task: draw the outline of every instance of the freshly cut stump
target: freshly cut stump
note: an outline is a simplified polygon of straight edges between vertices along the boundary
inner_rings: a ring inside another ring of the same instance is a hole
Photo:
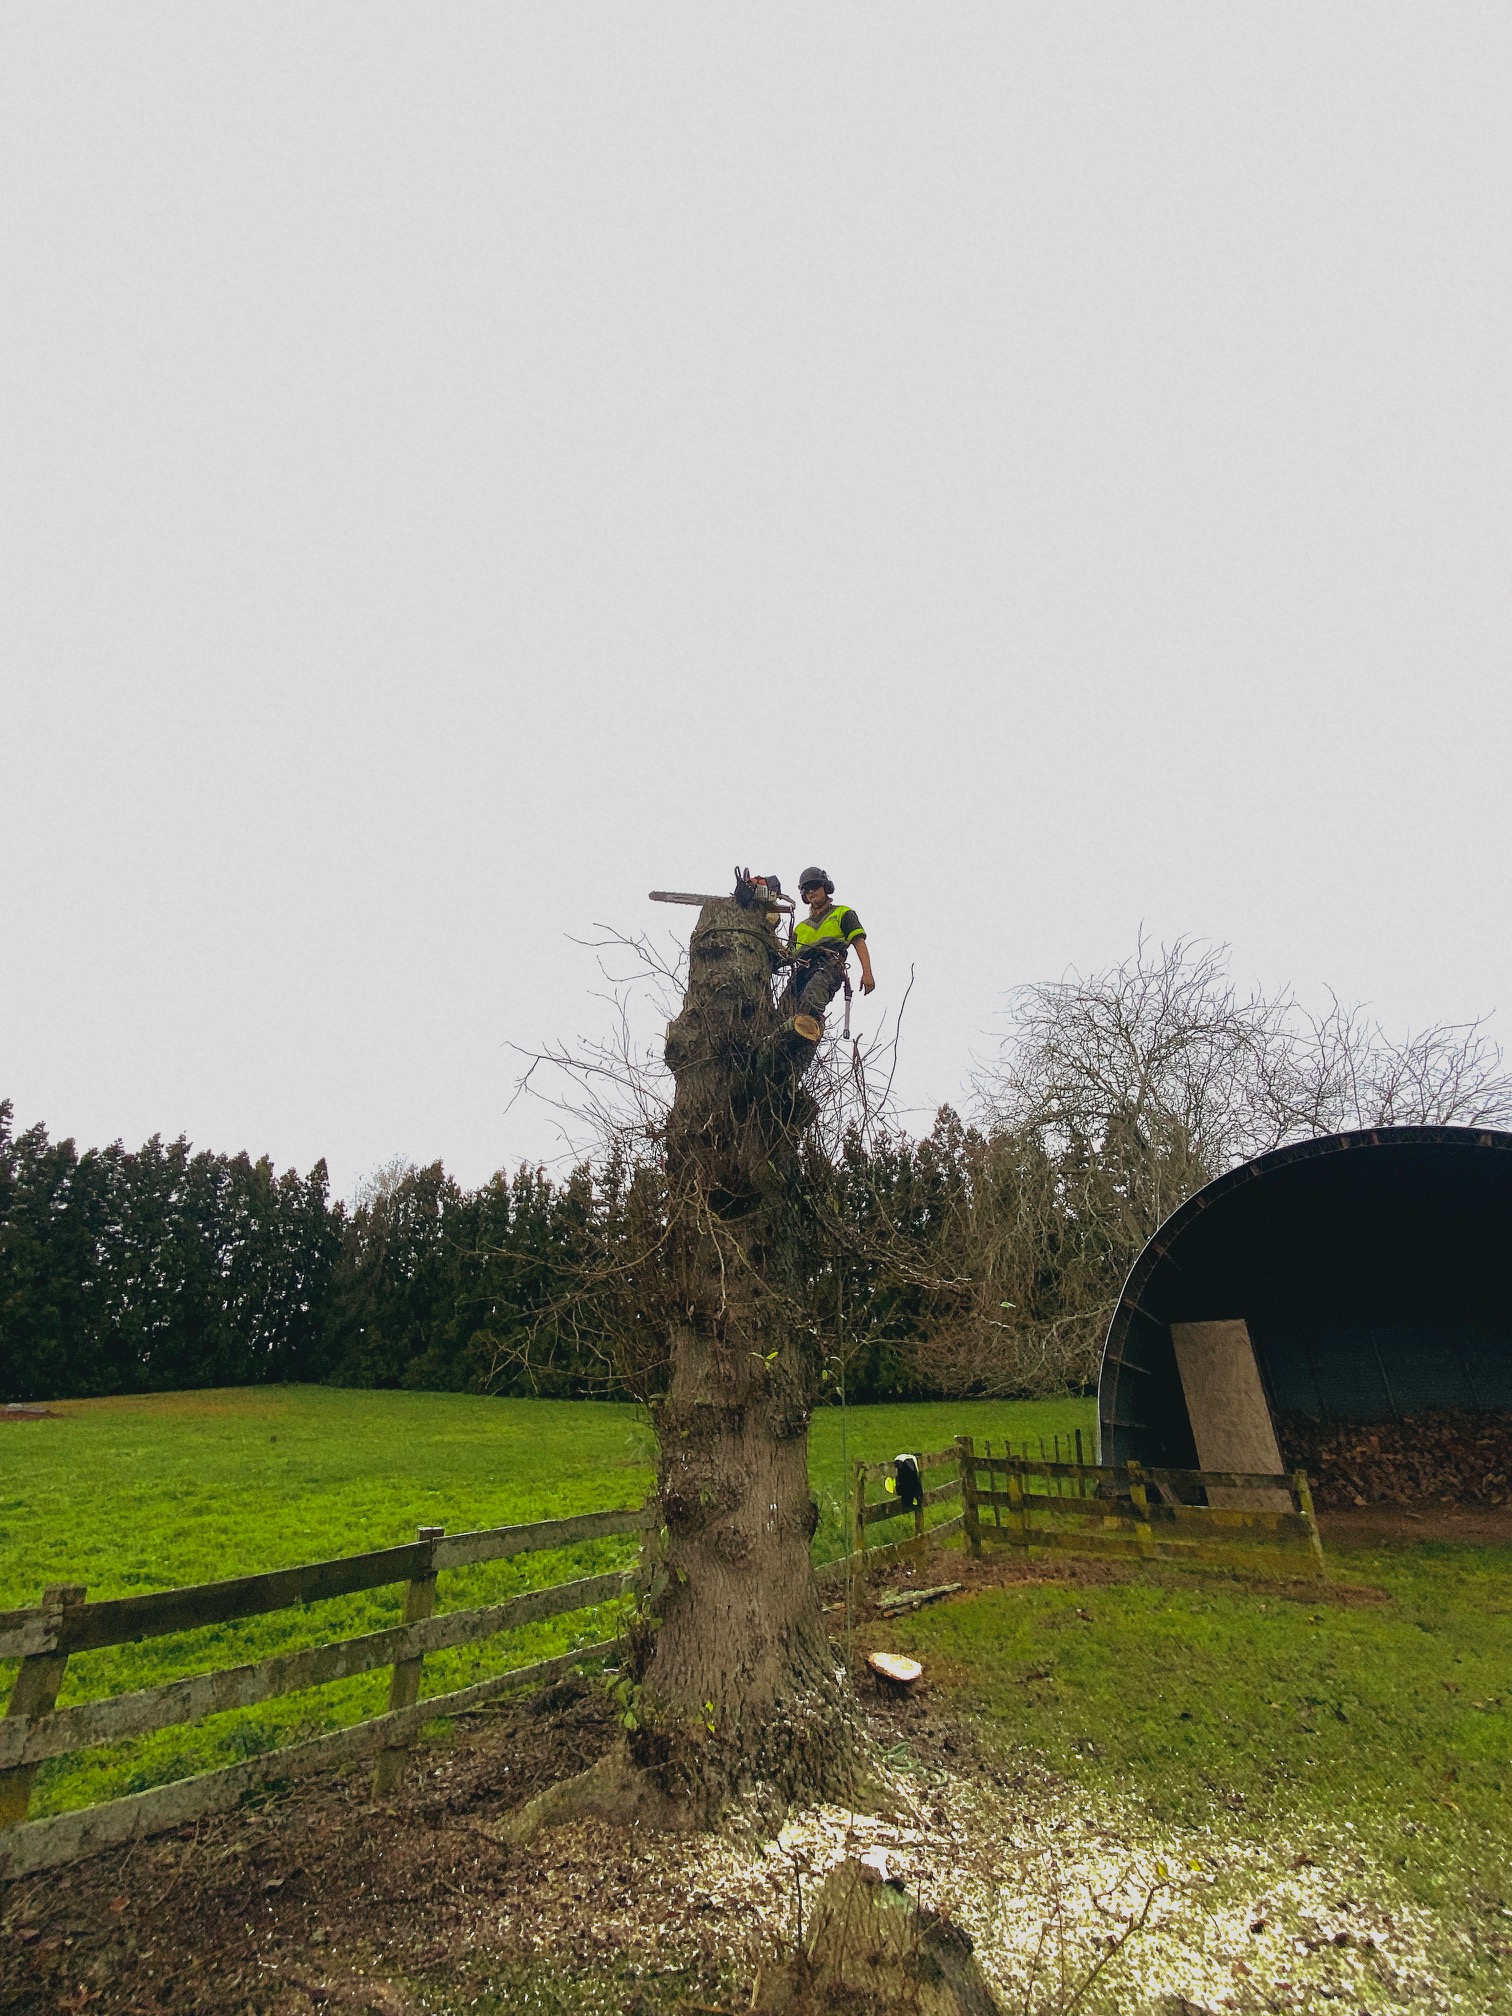
[[[910,1686],[922,1676],[923,1668],[919,1662],[903,1655],[875,1651],[867,1657],[870,1669],[886,1680],[898,1686]]]
[[[764,2016],[820,2016],[820,2012],[855,2011],[870,2016],[1000,2016],[999,2007],[976,1960],[969,1936],[949,1920],[910,1899],[900,1881],[867,1864],[847,1861],[831,1872],[814,1900],[810,1932],[802,1952],[781,1967],[763,1972],[754,2007]]]

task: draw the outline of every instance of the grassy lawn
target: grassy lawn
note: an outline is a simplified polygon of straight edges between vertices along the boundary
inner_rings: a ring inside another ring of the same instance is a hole
[[[293,1387],[196,1392],[59,1404],[59,1417],[0,1428],[0,1609],[33,1604],[46,1583],[83,1582],[94,1599],[205,1581],[373,1549],[411,1538],[420,1523],[461,1530],[636,1503],[651,1485],[653,1445],[643,1416],[632,1406]],[[38,1814],[133,1791],[381,1710],[388,1677],[381,1672],[42,1768],[31,1810]],[[902,1448],[939,1449],[962,1431],[995,1441],[1091,1429],[1090,1402],[826,1409],[815,1419],[811,1462],[822,1513],[815,1554],[825,1559],[843,1550],[848,1460],[883,1460]],[[74,1658],[68,1669],[61,1706],[396,1623],[401,1595],[396,1589]],[[580,1613],[524,1628],[491,1644],[434,1655],[426,1664],[426,1691],[439,1692],[609,1634],[610,1618]],[[443,1576],[439,1608],[461,1608],[624,1563],[631,1555],[626,1541],[609,1541]]]
[[[1418,1950],[1432,1951],[1433,1982],[1380,1994],[1380,2007],[1512,2011],[1512,1545],[1422,1541],[1331,1555],[1332,1591],[1295,1595],[1159,1567],[991,1586],[887,1624],[887,1644],[918,1655],[944,1696],[975,1717],[1000,1765],[1067,1788],[1089,1816],[1114,1815],[1131,1842],[1180,1844],[1182,1883],[1213,1886],[1197,1915],[1242,1900],[1240,1940],[1252,1915],[1302,1999],[1264,2000],[1258,1979],[1225,2008],[1325,2008],[1340,1991],[1324,1982],[1332,1948],[1304,1949],[1286,1885],[1413,1914]],[[392,1545],[423,1522],[457,1530],[636,1502],[652,1480],[647,1425],[631,1407],[288,1387],[67,1404],[60,1419],[0,1428],[0,1607],[34,1603],[44,1582],[82,1580],[100,1598]],[[49,1812],[134,1790],[378,1710],[388,1682],[382,1673],[43,1769],[33,1811]],[[822,1513],[815,1554],[828,1559],[842,1547],[850,1461],[945,1446],[960,1431],[997,1446],[1092,1430],[1089,1402],[827,1409],[814,1421],[810,1465]],[[63,1701],[110,1693],[395,1621],[397,1590],[74,1659]],[[426,1662],[429,1692],[607,1635],[609,1616],[562,1618]],[[629,1543],[613,1541],[442,1577],[441,1608],[468,1605],[625,1561]]]
[[[1099,1801],[1133,1802],[1155,1836],[1179,1835],[1207,1865],[1213,1844],[1253,1848],[1255,1867],[1338,1869],[1340,1891],[1369,1880],[1433,1917],[1440,1978],[1467,2007],[1503,2010],[1512,1998],[1512,1547],[1424,1542],[1385,1551],[1335,1553],[1333,1581],[1383,1592],[1385,1601],[1296,1600],[1171,1570],[1149,1570],[1094,1587],[1051,1582],[985,1589],[965,1600],[918,1613],[890,1627],[889,1642],[920,1657],[958,1703],[980,1716],[1001,1754],[1048,1767]]]

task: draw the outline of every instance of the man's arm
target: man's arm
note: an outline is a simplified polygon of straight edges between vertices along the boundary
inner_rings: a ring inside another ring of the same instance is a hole
[[[861,985],[863,994],[869,995],[876,988],[866,937],[862,934],[852,941],[858,956],[861,970]]]

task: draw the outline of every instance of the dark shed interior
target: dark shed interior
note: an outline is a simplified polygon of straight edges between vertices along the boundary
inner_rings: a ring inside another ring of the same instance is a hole
[[[1299,1413],[1327,1421],[1379,1421],[1429,1408],[1512,1408],[1512,1134],[1460,1128],[1398,1128],[1320,1138],[1280,1149],[1230,1171],[1183,1204],[1152,1238],[1129,1275],[1108,1331],[1099,1385],[1100,1460],[1195,1467],[1196,1454],[1169,1324],[1243,1318],[1247,1323],[1273,1414]]]

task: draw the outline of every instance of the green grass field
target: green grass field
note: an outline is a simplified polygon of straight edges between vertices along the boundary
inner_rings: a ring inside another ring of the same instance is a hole
[[[1383,1593],[1385,1601],[1308,1600],[1172,1570],[1149,1570],[1096,1587],[1041,1583],[999,1588],[898,1621],[889,1639],[915,1656],[990,1730],[989,1741],[1011,1760],[1042,1763],[1086,1792],[1088,1812],[1113,1799],[1140,1812],[1152,1831],[1179,1835],[1206,1866],[1211,1843],[1254,1850],[1253,1870],[1308,1866],[1334,1871],[1341,1894],[1367,1882],[1428,1911],[1439,1983],[1453,2000],[1426,1999],[1421,2007],[1512,2008],[1512,1547],[1427,1542],[1386,1550],[1334,1552],[1330,1580]]]
[[[1338,1872],[1337,1883],[1427,1913],[1437,1986],[1410,2007],[1512,2009],[1505,1974],[1512,1947],[1512,1546],[1425,1542],[1331,1555],[1332,1594],[1294,1593],[1158,1568],[994,1586],[889,1624],[888,1643],[917,1654],[1006,1762],[1048,1767],[1093,1813],[1118,1811],[1137,1838],[1184,1839],[1197,1859],[1243,1869],[1234,1882],[1281,1881],[1292,1866]],[[183,1394],[67,1404],[58,1419],[0,1428],[0,1608],[34,1603],[45,1582],[84,1581],[95,1598],[200,1581],[394,1544],[423,1522],[457,1530],[638,1502],[652,1479],[647,1425],[630,1406],[290,1388]],[[136,1790],[379,1710],[388,1676],[381,1673],[43,1769],[32,1810],[42,1814]],[[994,1444],[1091,1431],[1088,1402],[828,1409],[814,1423],[810,1463],[822,1514],[815,1555],[829,1559],[843,1546],[850,1461],[945,1446],[960,1431]],[[74,1659],[65,1704],[376,1627],[397,1619],[396,1590]],[[429,1693],[607,1635],[607,1614],[561,1618],[426,1662]],[[632,1543],[611,1541],[442,1577],[441,1608],[461,1607],[624,1562]],[[1324,1964],[1299,1952],[1296,1971]]]
[[[643,1415],[630,1406],[297,1387],[220,1390],[59,1404],[59,1418],[0,1426],[0,1609],[33,1604],[47,1583],[83,1582],[94,1599],[217,1579],[396,1544],[427,1523],[455,1531],[637,1503],[652,1483],[652,1441]],[[381,1672],[42,1768],[32,1802],[35,1815],[130,1792],[380,1711],[388,1682]],[[850,1460],[883,1460],[902,1448],[942,1448],[960,1431],[995,1441],[1092,1430],[1090,1402],[1064,1401],[828,1409],[817,1415],[811,1440],[813,1479],[822,1510],[816,1557],[843,1552]],[[397,1622],[401,1592],[390,1590],[74,1658],[59,1704],[116,1693]],[[607,1616],[578,1613],[428,1659],[425,1691],[437,1693],[609,1634]],[[439,1608],[467,1607],[627,1562],[632,1543],[608,1541],[442,1576]]]
[[[1470,1868],[1505,1882],[1512,1845],[1512,1549],[1427,1543],[1389,1552],[1334,1554],[1332,1577],[1383,1590],[1389,1601],[1354,1604],[1280,1597],[1179,1571],[1154,1572],[1092,1588],[1041,1583],[993,1590],[901,1620],[893,1635],[964,1690],[1003,1736],[1031,1747],[1059,1773],[1088,1784],[1134,1788],[1154,1815],[1183,1827],[1293,1824],[1394,1834],[1393,1858],[1427,1898],[1440,1897]]]

